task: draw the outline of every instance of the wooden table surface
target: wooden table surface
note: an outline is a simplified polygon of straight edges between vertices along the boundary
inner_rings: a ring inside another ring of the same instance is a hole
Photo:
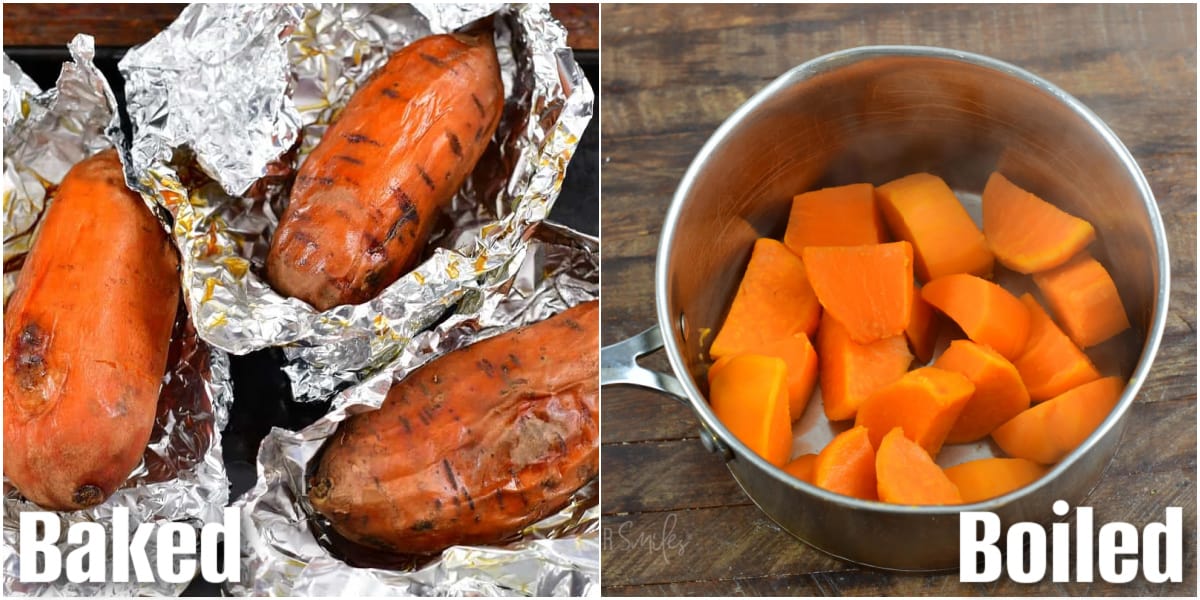
[[[4,45],[9,46],[64,46],[78,33],[87,33],[94,36],[97,46],[131,46],[145,42],[173,21],[187,4],[144,4],[134,5],[90,4],[77,3],[73,4],[5,4],[3,8],[4,24]],[[594,50],[598,48],[598,6],[594,4],[555,4],[551,8],[553,14],[568,30],[568,44],[577,49]]]
[[[1159,356],[1129,416],[1129,425],[1118,452],[1086,504],[1095,507],[1097,523],[1121,519],[1138,525],[1164,518],[1164,506],[1184,506],[1185,582],[1177,585],[1131,584],[960,584],[957,574],[904,575],[857,567],[826,556],[789,536],[749,502],[718,457],[705,451],[697,438],[698,422],[689,410],[665,396],[630,388],[604,389],[602,419],[603,586],[605,594],[673,595],[1193,595],[1196,591],[1196,230],[1196,8],[1182,5],[1058,5],[624,6],[602,6],[602,175],[603,343],[612,344],[655,323],[652,278],[661,223],[673,191],[696,152],[724,118],[769,81],[799,63],[831,51],[867,44],[911,44],[945,46],[984,54],[1017,64],[1053,81],[1084,102],[1114,129],[1141,165],[1156,196],[1167,229],[1172,271],[1170,310]],[[667,369],[660,352],[643,364]]]

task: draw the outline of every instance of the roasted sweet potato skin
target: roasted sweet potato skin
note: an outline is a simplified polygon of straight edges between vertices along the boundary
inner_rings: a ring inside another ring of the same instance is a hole
[[[398,554],[427,554],[458,544],[480,544],[501,541],[565,505],[573,492],[598,474],[598,302],[592,300],[539,323],[473,344],[428,363],[392,387],[380,409],[349,418],[327,442],[315,472],[309,478],[308,498],[339,534],[354,542]]]
[[[280,293],[306,301],[318,310],[368,301],[414,266],[425,246],[440,210],[457,192],[488,145],[501,117],[504,95],[495,49],[490,35],[443,34],[421,38],[397,52],[355,94],[298,171],[288,205],[275,232],[267,260],[267,280]]]
[[[111,149],[79,163],[66,176],[48,207],[30,253],[26,258],[4,318],[4,473],[26,498],[49,510],[76,510],[99,504],[121,486],[140,461],[152,431],[179,299],[178,262],[165,231],[139,197],[125,187],[120,162]]]

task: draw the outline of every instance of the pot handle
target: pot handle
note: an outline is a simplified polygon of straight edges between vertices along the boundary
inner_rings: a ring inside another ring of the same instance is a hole
[[[637,358],[663,348],[663,340],[659,326],[655,325],[627,339],[601,348],[601,386],[620,385],[632,385],[666,393],[685,405],[688,405],[687,394],[679,380],[670,375],[642,367],[637,364]]]

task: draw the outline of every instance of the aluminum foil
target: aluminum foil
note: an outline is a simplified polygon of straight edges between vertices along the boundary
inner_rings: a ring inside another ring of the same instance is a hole
[[[56,186],[75,163],[113,145],[120,145],[120,132],[115,99],[103,75],[92,63],[94,56],[94,41],[90,36],[77,35],[68,46],[73,62],[65,63],[55,88],[44,92],[6,56],[3,60],[4,126],[5,133],[3,198],[4,220],[4,297],[6,302],[21,263],[20,259],[29,249],[35,227],[45,206],[48,190]]]
[[[296,400],[325,399],[335,391],[364,380],[397,358],[415,337],[459,303],[510,277],[523,258],[526,232],[546,216],[558,194],[567,165],[592,114],[593,92],[566,43],[566,34],[544,5],[190,5],[168,29],[121,60],[134,132],[127,177],[171,212],[183,261],[185,296],[203,339],[236,355],[272,346],[283,347]],[[318,312],[300,300],[279,296],[261,276],[270,239],[285,203],[291,176],[356,88],[397,49],[420,37],[457,28],[477,18],[491,19],[506,93],[506,107],[499,128],[470,180],[453,200],[423,262],[369,302]]]
[[[84,511],[58,513],[64,533],[68,524],[87,521],[102,523],[111,536],[113,508],[128,507],[131,531],[141,523],[167,521],[187,522],[198,528],[222,517],[221,512],[228,499],[228,483],[221,456],[220,435],[232,398],[227,354],[208,347],[197,335],[181,302],[151,440],[140,463],[126,483],[103,504]],[[15,276],[51,192],[72,165],[86,157],[121,142],[113,95],[100,71],[93,64],[93,38],[79,34],[69,46],[74,61],[65,64],[55,88],[41,93],[10,59],[4,56],[5,293],[11,292],[10,275]],[[3,544],[0,553],[4,574],[2,595],[63,595],[92,596],[179,595],[187,584],[149,583],[72,584],[64,579],[49,583],[20,583],[19,528],[21,512],[41,509],[29,502],[5,479],[4,486]],[[66,550],[65,532],[58,546]],[[153,557],[154,540],[146,546]]]
[[[398,565],[394,568],[354,567],[335,556],[314,528],[314,514],[306,499],[305,474],[324,442],[348,416],[379,408],[392,384],[439,355],[499,333],[544,319],[571,306],[599,297],[599,260],[597,240],[546,222],[538,227],[515,277],[460,304],[459,312],[437,326],[415,336],[392,365],[358,385],[338,393],[328,414],[298,433],[276,428],[263,440],[258,457],[258,484],[235,503],[243,509],[242,583],[227,585],[234,595],[353,596],[436,595],[599,595],[599,523],[598,482],[594,481],[576,493],[569,507],[529,527],[517,542],[497,547],[455,546],[428,563]]]

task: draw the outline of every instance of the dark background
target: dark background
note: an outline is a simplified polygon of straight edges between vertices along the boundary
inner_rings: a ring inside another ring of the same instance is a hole
[[[78,33],[87,33],[96,37],[96,65],[105,73],[123,111],[125,90],[116,65],[130,47],[144,42],[171,23],[185,5],[105,5],[63,4],[57,5],[8,5],[4,6],[4,50],[43,90],[54,86],[63,62],[71,60],[65,45]],[[231,482],[230,502],[252,487],[257,477],[255,458],[261,441],[273,426],[299,430],[326,413],[328,402],[307,404],[292,402],[287,376],[279,369],[284,359],[278,350],[264,350],[244,356],[231,356],[231,371],[235,400],[222,441],[224,458]],[[567,169],[561,193],[548,218],[593,236],[599,233],[599,87],[597,39],[598,8],[594,5],[553,5],[552,12],[567,27],[575,55],[597,95],[593,116]],[[219,596],[220,587],[197,578],[184,592],[183,596]]]

